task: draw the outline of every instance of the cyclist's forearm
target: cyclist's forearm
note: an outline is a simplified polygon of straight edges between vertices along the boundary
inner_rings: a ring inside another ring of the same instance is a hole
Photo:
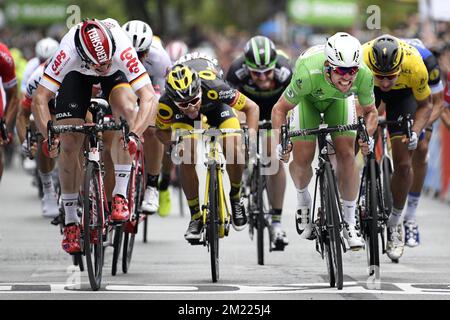
[[[6,108],[7,112],[5,119],[6,125],[9,126],[13,123],[17,113],[18,107],[18,95],[17,86],[14,86],[14,87],[6,91],[6,94],[8,103]]]
[[[50,113],[48,107],[48,103],[54,95],[51,91],[41,86],[39,86],[37,90],[34,98],[31,105],[31,110],[35,119],[36,126],[45,139],[47,138],[47,123],[51,118]]]
[[[444,90],[432,95],[433,106],[431,115],[427,126],[429,126],[433,124],[441,115],[444,109]]]
[[[26,127],[30,124],[29,117],[31,113],[30,111],[23,108],[23,106],[20,106],[19,109],[17,116],[16,123],[16,128],[20,143],[23,143],[26,137]]]
[[[157,101],[156,96],[152,96],[145,96],[140,99],[140,105],[139,110],[135,119],[135,123],[133,125],[130,130],[135,133],[140,137],[149,126],[154,126],[155,124],[157,105]]]
[[[374,104],[363,108],[364,119],[366,124],[367,131],[369,135],[369,136],[373,136],[377,128],[378,124],[378,112]]]
[[[422,101],[418,101],[418,104],[412,129],[412,131],[416,132],[417,135],[420,135],[420,133],[427,125],[429,121],[432,111],[432,109],[431,96],[427,99]]]

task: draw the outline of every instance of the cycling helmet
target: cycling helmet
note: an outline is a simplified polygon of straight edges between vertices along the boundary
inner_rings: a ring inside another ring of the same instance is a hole
[[[350,68],[353,67],[359,67],[361,62],[362,54],[362,48],[359,40],[347,33],[343,32],[339,32],[327,39],[324,51],[328,62],[332,65],[338,67]]]
[[[201,86],[201,81],[199,76],[197,72],[189,66],[181,64],[177,64],[171,68],[167,76],[166,83],[166,92],[170,98],[177,102],[183,102],[191,100],[199,94]]]
[[[274,43],[268,38],[264,36],[255,36],[250,39],[246,44],[244,48],[245,63],[249,69],[254,69],[262,71],[274,68],[276,64],[277,60],[277,52]]]
[[[153,33],[151,27],[146,23],[142,21],[138,20],[133,20],[123,24],[122,28],[126,33],[131,41],[136,51],[139,52],[147,51],[150,47],[153,39]]]
[[[369,61],[369,66],[375,73],[386,74],[390,74],[395,73],[398,71],[403,60],[404,53],[402,47],[399,42],[397,38],[389,35],[384,35],[375,39],[368,53]]]
[[[180,40],[174,40],[167,44],[166,49],[167,52],[169,56],[173,62],[178,60],[181,57],[187,54],[189,50],[187,44]]]
[[[76,49],[79,55],[84,62],[95,65],[103,64],[111,60],[115,52],[116,47],[114,39],[111,32],[107,26],[106,26],[100,21],[96,19],[87,19],[78,25],[75,35],[75,41]]]
[[[35,53],[38,58],[40,61],[44,61],[53,56],[53,55],[57,50],[59,46],[59,45],[58,41],[57,41],[52,38],[47,37],[40,40],[36,43],[35,49]]]

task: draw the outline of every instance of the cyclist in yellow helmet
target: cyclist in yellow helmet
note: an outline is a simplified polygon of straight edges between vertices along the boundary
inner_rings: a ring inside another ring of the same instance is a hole
[[[411,137],[407,138],[403,129],[398,125],[389,125],[388,129],[391,137],[392,150],[394,163],[394,170],[391,184],[393,200],[393,208],[387,224],[388,228],[387,254],[393,260],[397,260],[402,256],[404,248],[403,231],[401,223],[402,212],[406,202],[407,195],[412,183],[412,151],[417,148],[419,135],[427,126],[432,111],[431,92],[428,82],[428,71],[418,50],[401,40],[389,35],[383,35],[363,45],[365,62],[374,74],[374,90],[377,106],[384,102],[386,109],[386,119],[395,121],[401,116],[411,115],[414,120]]]

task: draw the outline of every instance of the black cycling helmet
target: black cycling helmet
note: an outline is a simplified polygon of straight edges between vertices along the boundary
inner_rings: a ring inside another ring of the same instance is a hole
[[[244,49],[245,59],[245,63],[249,69],[264,70],[274,68],[277,61],[277,52],[274,43],[268,38],[264,36],[255,36],[250,39],[246,44]]]
[[[167,93],[170,98],[177,102],[184,102],[188,101],[197,96],[200,90],[201,86],[201,81],[199,76],[197,72],[189,66],[181,64],[177,64],[171,68],[167,77],[165,87]]]
[[[372,46],[369,51],[369,61],[370,67],[375,73],[386,74],[390,74],[395,73],[398,71],[403,60],[403,50],[397,38],[389,35],[384,35],[379,37],[374,40]]]

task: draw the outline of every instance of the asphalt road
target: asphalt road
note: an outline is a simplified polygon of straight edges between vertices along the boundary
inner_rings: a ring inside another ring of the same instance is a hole
[[[331,289],[327,282],[326,264],[315,250],[315,245],[313,241],[299,239],[294,227],[295,191],[290,177],[285,198],[286,203],[283,215],[283,224],[290,241],[284,252],[266,252],[266,262],[263,267],[256,264],[256,243],[249,238],[248,229],[238,233],[231,228],[230,236],[220,241],[220,279],[216,284],[211,283],[209,254],[205,246],[189,246],[183,237],[189,218],[180,216],[176,193],[172,193],[172,213],[164,219],[156,215],[149,217],[148,243],[142,243],[142,235],[138,234],[132,264],[128,274],[123,274],[120,269],[116,276],[111,276],[112,248],[107,248],[102,286],[99,292],[91,292],[86,271],[82,273],[72,265],[71,257],[61,250],[59,228],[51,225],[50,220],[42,217],[36,188],[31,185],[31,177],[24,172],[16,159],[15,165],[4,173],[0,188],[0,299],[93,299],[98,300],[119,299],[178,300],[202,300],[217,299],[231,302],[235,300],[268,300],[331,299],[335,300],[360,299],[450,299],[450,251],[448,247],[448,228],[450,224],[450,205],[426,197],[422,198],[418,211],[422,244],[416,248],[407,248],[399,264],[392,263],[385,255],[381,257],[381,284],[374,287],[367,278],[366,251],[348,252],[344,255],[344,267],[345,281],[343,290]]]

